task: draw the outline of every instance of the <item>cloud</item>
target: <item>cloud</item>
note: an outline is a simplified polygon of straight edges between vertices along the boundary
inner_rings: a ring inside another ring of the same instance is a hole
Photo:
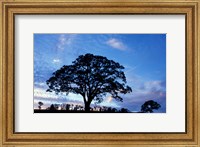
[[[81,51],[80,47],[81,47],[80,35],[76,34],[60,34],[58,38],[58,41],[56,45],[56,51],[52,60],[53,60],[54,65],[61,65],[57,63],[71,64],[71,62],[75,60],[79,55],[83,54],[84,50],[83,48]],[[67,59],[66,57],[67,55]]]
[[[35,97],[46,98],[57,99],[60,97],[54,93],[46,92],[46,89],[42,88],[39,88],[35,87],[34,90],[34,99]]]
[[[156,80],[158,81],[149,81],[144,83],[140,88],[140,90],[145,91],[165,91],[166,89],[166,82],[164,81],[160,81]]]
[[[39,89],[37,88],[47,89],[48,87],[46,83],[47,82],[34,82],[34,88]]]
[[[123,51],[127,49],[127,48],[124,44],[124,43],[117,39],[113,38],[109,39],[106,43],[108,45],[112,47],[113,48]]]
[[[122,107],[127,108],[132,111],[140,111],[142,103],[143,105],[144,103],[144,102],[149,100],[153,100],[161,104],[161,108],[154,112],[160,112],[165,113],[166,111],[166,82],[164,81],[148,81],[143,83],[143,86],[139,87],[140,88],[133,89],[133,92],[127,95],[122,95],[123,99],[123,103],[115,102],[116,103]]]
[[[58,59],[53,59],[53,63],[59,63],[62,62]]]
[[[120,105],[122,107],[127,108],[132,111],[140,111],[142,103],[143,105],[144,103],[144,102],[149,100],[153,100],[159,103],[160,105],[161,103],[161,109],[157,112],[165,112],[166,110],[165,111],[166,103],[166,92],[145,92],[147,93],[135,92],[137,93],[133,93],[133,94],[128,96],[124,96],[123,104],[122,102]]]
[[[58,100],[63,99],[67,100],[65,99],[72,100],[82,100],[82,97],[80,95],[76,94],[70,93],[67,95],[64,93],[55,94],[55,92],[46,92],[47,88],[41,88],[36,86],[35,88],[34,86],[34,99],[37,98],[49,100],[60,101]]]
[[[74,40],[76,35],[74,34],[69,35],[65,34],[61,34],[58,40],[59,40],[58,45],[57,43],[57,48],[60,50],[64,50],[65,48],[65,46],[72,44],[73,40]]]
[[[109,96],[106,98],[108,103],[110,103],[112,100],[113,99],[112,96]]]
[[[133,73],[136,69],[138,66],[134,66],[124,65],[125,69],[125,72],[128,73]]]
[[[45,82],[50,76],[51,78],[52,73],[57,69],[57,66],[59,64],[53,64],[56,65],[56,66],[52,66],[52,64],[48,61],[52,61],[53,63],[53,58],[49,58],[47,55],[46,57],[44,53],[43,55],[42,53],[38,51],[34,51],[34,80],[35,84],[37,82]]]

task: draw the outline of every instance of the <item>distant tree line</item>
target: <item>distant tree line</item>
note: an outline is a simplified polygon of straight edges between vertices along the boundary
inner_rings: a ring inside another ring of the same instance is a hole
[[[52,111],[59,110],[57,111],[61,110],[64,110],[68,112],[73,111],[85,111],[85,109],[82,105],[66,104],[51,104],[50,107],[46,108],[46,110],[50,110]],[[121,112],[126,113],[131,111],[125,108],[118,109],[110,107],[104,106],[93,106],[95,107],[90,107],[90,112],[113,112],[111,113],[116,112]]]
[[[67,112],[81,112],[85,111],[85,110],[84,106],[77,104],[72,104],[65,103],[61,104],[52,104],[48,107],[45,109],[51,111],[56,111],[63,110]],[[118,109],[110,107],[104,106],[93,106],[95,107],[90,107],[90,112],[105,112],[116,113],[114,112],[123,113],[127,113],[132,112],[126,108],[122,108]],[[150,101],[146,101],[141,107],[141,111],[140,109],[139,113],[151,113],[155,112],[152,110],[157,110],[162,106],[156,102],[152,100],[148,100]],[[43,104],[44,106],[43,102],[38,102],[38,107],[40,111]]]

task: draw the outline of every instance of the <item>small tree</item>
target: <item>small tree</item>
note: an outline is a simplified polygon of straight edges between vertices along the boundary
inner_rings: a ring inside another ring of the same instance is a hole
[[[117,112],[117,109],[116,108],[112,108],[111,112],[112,111],[113,112]]]
[[[153,113],[153,109],[157,110],[162,106],[156,102],[152,100],[148,100],[150,101],[146,101],[141,107],[141,112],[148,113]]]
[[[61,104],[54,104],[55,109],[58,110],[60,105]]]
[[[66,104],[66,110],[69,111],[70,109],[70,104]]]
[[[107,112],[111,112],[112,108],[110,107],[108,107]]]
[[[124,67],[118,63],[112,60],[108,60],[106,57],[93,55],[94,54],[86,54],[79,56],[74,62],[73,60],[72,65],[65,65],[60,69],[53,73],[53,76],[46,82],[49,88],[47,92],[55,91],[56,94],[63,92],[67,94],[69,93],[80,94],[83,98],[85,106],[85,111],[88,112],[90,111],[90,105],[92,101],[97,101],[95,102],[101,103],[107,94],[111,94],[112,98],[122,102],[123,98],[118,94],[124,94],[132,92],[132,89],[126,85],[126,79],[125,75],[123,71]]]
[[[56,110],[55,106],[53,105],[55,104],[51,104],[50,109],[51,110]]]
[[[38,107],[40,111],[43,104],[41,101],[39,102],[38,103],[39,106]]]
[[[120,112],[125,113],[131,112],[129,110],[125,108],[121,108]]]

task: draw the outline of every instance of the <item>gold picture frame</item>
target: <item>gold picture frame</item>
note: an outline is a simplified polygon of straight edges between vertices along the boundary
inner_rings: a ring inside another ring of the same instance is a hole
[[[10,147],[17,146],[88,146],[196,146],[196,147],[200,146],[200,85],[200,28],[200,0],[146,0],[142,1],[138,0],[4,0],[0,2],[1,13],[0,22],[0,82],[0,132],[0,146]],[[15,41],[14,34],[14,18],[16,14],[33,14],[37,15],[44,14],[160,14],[181,14],[185,15],[186,19],[186,69],[186,133],[72,133],[15,133],[14,128],[14,84],[15,80],[14,73],[14,69],[15,65],[14,60],[14,45]]]

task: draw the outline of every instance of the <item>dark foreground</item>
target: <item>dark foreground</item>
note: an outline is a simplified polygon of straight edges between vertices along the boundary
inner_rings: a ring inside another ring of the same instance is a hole
[[[82,111],[76,111],[72,110],[68,111],[64,110],[34,110],[34,113],[135,113],[133,112],[128,111],[130,112],[119,112],[117,111],[118,112],[106,111],[92,111],[88,112]]]

